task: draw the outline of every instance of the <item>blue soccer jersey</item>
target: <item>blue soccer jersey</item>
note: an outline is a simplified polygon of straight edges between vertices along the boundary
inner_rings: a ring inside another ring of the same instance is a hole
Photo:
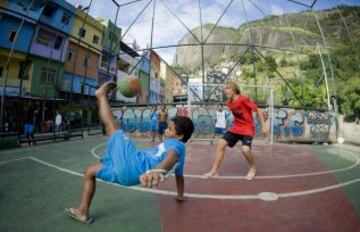
[[[184,164],[185,160],[185,145],[180,141],[176,139],[168,139],[159,145],[146,150],[137,150],[132,141],[127,138],[122,130],[119,130],[112,135],[107,144],[107,150],[100,160],[104,166],[97,172],[97,177],[108,182],[113,182],[128,186],[139,184],[139,177],[148,170],[155,168],[159,163],[163,161],[169,151],[172,149],[178,153],[178,164],[175,170],[175,175],[183,175]]]
[[[177,152],[178,156],[178,165],[176,169],[175,170],[175,174],[178,175],[183,175],[184,164],[185,160],[185,155],[186,151],[184,143],[176,139],[166,139],[164,142],[148,150],[144,151],[145,155],[150,162],[150,169],[151,169],[155,168],[158,164],[164,160],[168,152],[172,149]]]

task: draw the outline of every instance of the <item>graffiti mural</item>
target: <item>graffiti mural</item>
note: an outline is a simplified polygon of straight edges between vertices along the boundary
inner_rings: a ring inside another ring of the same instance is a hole
[[[293,112],[291,112],[289,117],[287,125],[284,128],[284,132],[285,136],[289,136],[300,137],[303,135],[304,127],[304,121],[303,112],[295,111]]]
[[[262,130],[260,121],[259,121],[257,116],[254,112],[253,114],[253,118],[255,125],[255,135],[257,136],[261,136],[262,134]],[[268,108],[264,108],[266,109],[261,109],[262,114],[264,118],[265,122],[267,122],[269,118],[268,115],[269,115],[268,110]],[[268,122],[267,125],[269,125]]]
[[[327,141],[331,136],[331,129],[334,125],[334,115],[328,112],[297,110],[290,108],[276,108],[273,115],[274,121],[273,134],[275,140],[282,141]],[[207,106],[193,106],[190,111],[186,106],[172,106],[167,109],[169,117],[170,119],[176,115],[189,115],[193,120],[195,127],[195,131],[194,136],[207,136],[213,134],[216,121],[216,105],[211,105]],[[114,115],[126,132],[131,133],[135,132],[144,133],[150,132],[151,127],[150,118],[151,111],[150,107],[130,108],[117,109],[113,111]],[[267,107],[261,110],[268,126],[272,125],[269,120],[272,118]],[[230,128],[233,124],[234,118],[230,111],[225,108],[225,112],[227,112],[227,128]],[[254,115],[254,120],[256,131],[256,136],[261,135],[261,126],[255,114]]]
[[[308,112],[306,113],[307,121],[312,138],[321,139],[327,138],[329,135],[331,127],[333,124],[334,120],[334,116],[326,112]]]
[[[195,107],[193,108],[192,109],[192,117],[195,128],[195,134],[202,135],[209,135],[213,133],[214,133],[214,115],[211,115],[213,111],[209,111],[209,108],[205,107]]]
[[[123,112],[123,117],[120,119],[121,123],[121,127],[125,132],[129,132],[131,133],[136,131],[137,129],[137,121],[136,116],[133,109],[128,109]]]
[[[138,131],[142,133],[145,133],[150,131],[151,129],[150,117],[151,113],[151,109],[144,109],[142,113],[141,115],[140,113],[140,120],[138,120]]]

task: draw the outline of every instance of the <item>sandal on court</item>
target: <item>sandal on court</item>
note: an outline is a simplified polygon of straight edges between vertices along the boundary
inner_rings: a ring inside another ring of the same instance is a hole
[[[79,215],[75,214],[74,209],[72,208],[65,208],[65,214],[71,218],[75,220],[84,224],[91,224],[93,222],[93,218],[89,217],[86,221],[82,220],[82,219]]]

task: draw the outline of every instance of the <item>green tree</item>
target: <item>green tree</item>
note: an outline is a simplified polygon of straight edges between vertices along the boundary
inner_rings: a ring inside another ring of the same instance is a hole
[[[351,78],[343,84],[343,88],[340,89],[340,100],[342,104],[341,105],[341,110],[347,117],[348,118],[354,119],[357,123],[359,122],[360,114],[360,77],[359,75],[352,78]]]
[[[282,57],[280,61],[280,67],[284,67],[288,66],[288,63],[286,59],[284,58],[286,57]]]
[[[274,57],[270,55],[266,55],[268,56],[265,56],[265,60],[268,66],[268,70],[271,72],[275,72],[277,69],[277,65],[276,61]]]

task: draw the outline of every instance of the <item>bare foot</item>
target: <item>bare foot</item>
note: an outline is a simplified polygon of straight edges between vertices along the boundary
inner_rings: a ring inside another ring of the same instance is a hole
[[[218,177],[219,175],[219,173],[214,173],[210,172],[205,174],[200,178],[205,179],[213,179]]]
[[[114,82],[110,82],[112,81],[108,82],[107,82],[102,85],[102,86],[97,89],[95,93],[96,97],[102,96],[104,95],[106,96],[108,92],[116,88],[117,84]]]
[[[254,168],[250,168],[248,173],[246,177],[244,178],[247,180],[251,180],[255,177],[256,171],[256,169]]]

